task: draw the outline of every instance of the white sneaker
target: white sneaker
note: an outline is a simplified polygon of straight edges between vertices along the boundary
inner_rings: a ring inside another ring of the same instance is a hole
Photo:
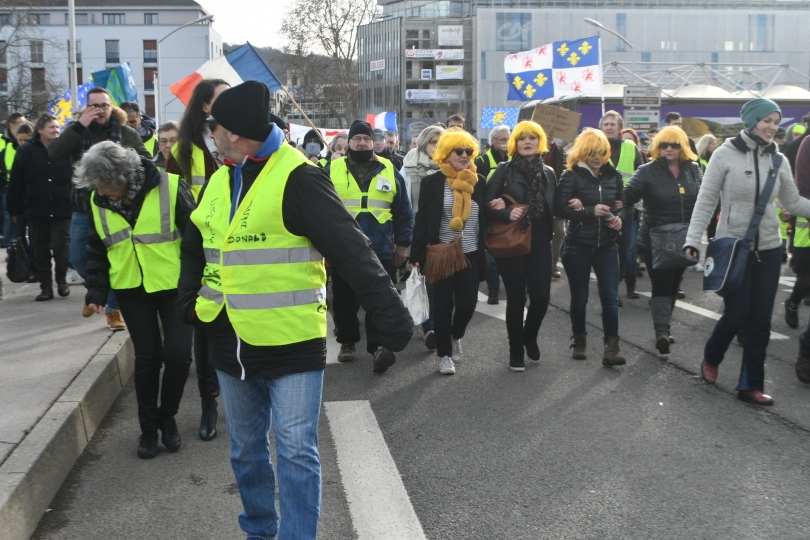
[[[439,369],[439,373],[446,375],[450,375],[455,374],[455,367],[453,361],[450,357],[444,356],[440,361]]]
[[[66,274],[66,283],[69,285],[83,285],[84,281],[76,270],[72,268],[69,268]]]
[[[457,339],[451,339],[451,343],[452,351],[451,356],[453,361],[457,362],[460,361],[463,351],[461,344],[460,339],[456,340]]]
[[[699,272],[704,272],[704,266],[699,263],[698,263],[691,267],[692,271]]]

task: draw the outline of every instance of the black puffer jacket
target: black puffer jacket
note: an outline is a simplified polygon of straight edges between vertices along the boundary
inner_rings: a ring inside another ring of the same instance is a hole
[[[605,218],[594,216],[595,205],[602,204],[611,206],[613,214],[624,220],[625,212],[623,208],[617,211],[614,202],[623,200],[623,183],[621,175],[610,163],[606,163],[600,170],[596,179],[587,167],[578,165],[562,174],[555,196],[555,214],[568,220],[565,237],[566,244],[587,247],[606,247],[616,243],[618,232],[608,227]],[[568,207],[569,199],[580,199],[584,207],[579,212]]]
[[[72,214],[70,195],[72,171],[69,160],[55,160],[50,157],[47,148],[37,139],[18,147],[11,173],[11,181],[9,186],[7,204],[8,211],[11,216],[23,215],[29,218],[70,218]]]
[[[650,250],[649,229],[659,226],[674,223],[689,223],[701,183],[701,174],[696,163],[689,161],[681,161],[679,177],[676,179],[669,168],[664,157],[641,166],[634,174],[624,189],[624,207],[631,207],[639,201],[643,199],[643,218],[639,229],[638,246]]]

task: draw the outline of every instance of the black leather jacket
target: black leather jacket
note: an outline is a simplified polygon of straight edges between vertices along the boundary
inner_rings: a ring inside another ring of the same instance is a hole
[[[643,218],[639,228],[638,247],[650,249],[649,229],[670,223],[689,223],[700,186],[701,176],[698,166],[692,161],[682,161],[680,165],[680,174],[676,180],[670,170],[664,157],[641,166],[634,174],[624,189],[624,205],[628,208],[643,199]],[[683,187],[683,193],[679,192]]]
[[[605,217],[595,217],[594,212],[595,204],[604,204],[613,208],[613,214],[624,220],[625,213],[624,208],[616,212],[615,202],[623,199],[623,183],[621,175],[610,163],[606,163],[600,170],[596,179],[589,169],[578,165],[562,174],[555,197],[555,214],[568,220],[565,237],[566,244],[595,248],[614,245],[618,238],[618,232],[608,227]],[[568,207],[569,199],[580,199],[584,207],[579,212]]]

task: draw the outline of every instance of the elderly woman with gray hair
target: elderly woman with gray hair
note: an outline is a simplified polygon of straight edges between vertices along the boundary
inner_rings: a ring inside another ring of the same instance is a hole
[[[74,181],[77,186],[91,190],[91,225],[87,249],[86,304],[101,314],[109,289],[115,291],[135,349],[135,385],[141,434],[137,455],[145,460],[156,456],[158,448],[158,430],[162,431],[162,443],[169,451],[178,451],[181,441],[174,417],[178,411],[191,361],[192,327],[184,324],[175,307],[180,269],[180,245],[182,236],[195,205],[189,186],[179,176],[159,171],[151,160],[140,157],[134,150],[106,141],[89,148],[76,170]]]

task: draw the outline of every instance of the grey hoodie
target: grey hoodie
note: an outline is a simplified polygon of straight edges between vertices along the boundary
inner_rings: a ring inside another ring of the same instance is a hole
[[[717,237],[729,236],[740,239],[744,237],[755,208],[756,175],[754,171],[754,152],[758,153],[760,193],[766,182],[773,155],[757,145],[744,131],[737,137],[738,145],[748,147],[744,153],[729,138],[715,151],[704,174],[701,186],[693,212],[684,248],[691,247],[700,252],[702,236],[712,215],[719,197],[721,201],[721,216],[716,233]],[[780,248],[779,222],[773,208],[773,199],[778,197],[781,207],[798,216],[810,218],[810,200],[801,197],[794,184],[788,160],[784,156],[777,174],[776,181],[759,228],[758,250]]]

